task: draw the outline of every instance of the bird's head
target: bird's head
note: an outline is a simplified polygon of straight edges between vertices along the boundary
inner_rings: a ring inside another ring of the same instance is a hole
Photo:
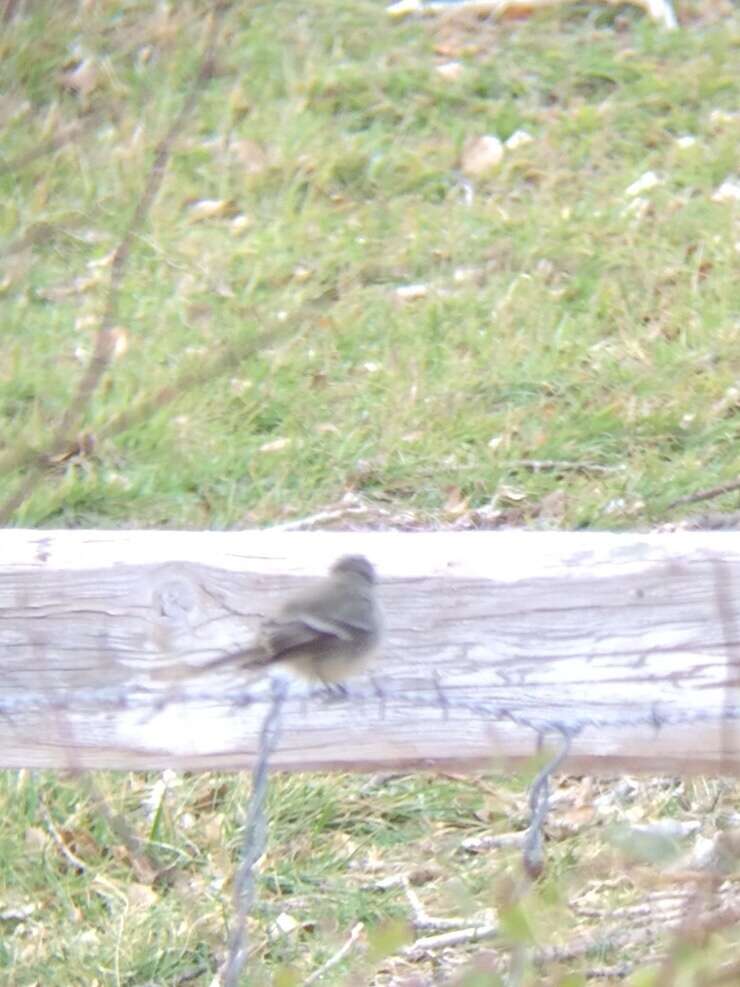
[[[374,568],[367,558],[361,555],[347,555],[338,559],[333,565],[331,569],[332,574],[346,574],[358,576],[372,584],[376,583],[376,574]]]

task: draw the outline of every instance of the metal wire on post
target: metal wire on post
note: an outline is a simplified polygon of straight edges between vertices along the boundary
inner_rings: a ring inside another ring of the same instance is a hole
[[[247,948],[246,921],[255,899],[255,866],[264,852],[267,838],[267,820],[265,808],[268,784],[269,759],[279,740],[282,707],[287,691],[287,683],[282,680],[272,680],[272,701],[260,733],[258,749],[258,758],[252,773],[252,787],[247,808],[242,856],[242,861],[237,872],[234,891],[235,915],[229,941],[227,958],[222,974],[223,987],[236,987],[247,958]]]
[[[544,853],[542,845],[542,830],[549,807],[549,791],[550,779],[570,753],[573,732],[564,726],[553,727],[562,734],[563,744],[559,751],[539,772],[531,784],[529,796],[530,822],[526,834],[522,852],[523,865],[527,876],[532,879],[538,878],[544,870]]]

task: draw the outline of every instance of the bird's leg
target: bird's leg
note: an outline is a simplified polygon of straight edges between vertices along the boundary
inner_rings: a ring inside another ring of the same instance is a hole
[[[320,676],[320,680],[324,689],[324,694],[327,700],[336,701],[347,699],[349,695],[349,691],[343,683],[329,681]]]

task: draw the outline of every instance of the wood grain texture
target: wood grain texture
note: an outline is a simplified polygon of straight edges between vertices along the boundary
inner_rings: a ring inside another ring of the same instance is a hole
[[[290,770],[477,767],[528,758],[537,750],[538,733],[524,724],[579,726],[569,769],[737,773],[740,766],[740,532],[692,532],[665,534],[526,532],[299,532],[41,531],[0,531],[0,720],[2,766],[233,768],[252,764],[260,724],[269,702],[270,682],[251,683],[237,671],[191,677],[187,670],[249,641],[261,618],[284,593],[324,574],[336,557],[347,552],[366,553],[378,570],[389,635],[373,683],[358,678],[349,702],[330,702],[292,683],[274,766]]]

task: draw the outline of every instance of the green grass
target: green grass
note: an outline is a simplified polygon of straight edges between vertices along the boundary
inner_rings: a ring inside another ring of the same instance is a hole
[[[728,395],[740,378],[739,206],[711,201],[720,183],[736,174],[740,122],[711,115],[740,105],[738,17],[711,18],[701,3],[681,5],[688,28],[667,35],[632,7],[568,6],[512,23],[389,22],[379,2],[235,4],[225,15],[214,73],[174,146],[161,190],[132,244],[114,319],[128,341],[75,428],[96,439],[93,455],[70,458],[45,471],[11,523],[35,526],[241,527],[309,514],[354,489],[394,513],[445,522],[449,497],[472,508],[498,502],[504,520],[572,527],[632,526],[667,521],[670,500],[737,476],[740,405]],[[0,458],[22,447],[44,451],[84,369],[106,301],[110,256],[141,194],[155,148],[181,106],[202,52],[207,4],[23,3],[0,37],[0,258]],[[192,984],[208,984],[227,931],[245,785],[231,776],[184,777],[154,825],[140,805],[152,777],[101,775],[99,785],[171,872],[171,881],[148,887],[82,788],[48,775],[5,774],[0,788],[0,910],[31,903],[37,909],[28,921],[8,920],[0,960],[18,985],[169,984],[203,964]],[[418,890],[432,914],[455,915],[504,903],[519,861],[515,851],[468,858],[457,850],[464,836],[514,825],[490,793],[494,781],[517,808],[516,828],[524,825],[523,781],[493,779],[482,785],[415,777],[367,788],[365,778],[278,778],[271,793],[271,840],[251,927],[253,984],[293,984],[328,957],[360,920],[381,954],[402,936],[410,912],[401,890],[368,890],[367,875],[429,868]],[[604,830],[552,842],[547,872],[527,911],[540,943],[573,933],[564,904],[595,879],[628,869],[626,885],[600,898],[621,905],[650,881],[629,869]],[[459,172],[460,152],[468,137],[493,133],[504,140],[520,128],[534,137],[476,185],[466,206]],[[149,414],[135,414],[152,395],[206,366],[226,345],[242,355]],[[353,956],[325,982],[389,982],[394,963]],[[531,472],[521,461],[563,460],[617,467],[613,472]],[[662,178],[640,213],[629,210],[624,190],[649,170]],[[93,60],[96,86],[84,95],[62,79],[84,57]],[[51,838],[42,805],[86,868],[77,873]],[[282,911],[299,921],[296,931],[271,940],[267,930]],[[81,134],[45,155],[32,152],[78,122]],[[465,66],[458,81],[444,81],[434,66],[455,56]],[[222,199],[222,212],[195,222],[193,203]],[[22,470],[3,470],[0,502],[16,489]],[[426,295],[404,303],[396,288],[423,283]],[[564,493],[555,515],[536,521],[551,494]],[[128,411],[135,419],[125,431],[111,426]],[[716,502],[719,510],[737,507],[736,493]],[[679,149],[676,137],[696,136],[694,147]]]
[[[669,855],[666,842],[628,835],[628,824],[664,818],[700,820],[705,836],[715,835],[740,808],[737,790],[719,783],[654,781],[635,786],[627,797],[613,796],[616,781],[564,780],[554,788],[559,803],[548,827],[546,873],[517,905],[512,899],[520,866],[520,852],[512,847],[472,854],[460,850],[465,837],[522,830],[527,821],[523,778],[490,773],[485,779],[434,778],[421,775],[372,780],[344,775],[275,777],[269,796],[270,837],[259,871],[259,900],[249,919],[250,984],[296,984],[334,953],[357,922],[365,923],[364,943],[325,980],[330,984],[389,983],[391,978],[433,972],[429,961],[418,964],[393,954],[412,939],[410,907],[400,886],[383,887],[383,880],[406,873],[429,915],[479,920],[494,909],[502,928],[501,943],[551,946],[643,926],[644,912],[631,919],[611,915],[614,909],[685,891],[684,870],[671,877],[670,866],[692,846],[680,838]],[[20,987],[41,983],[55,987],[92,983],[175,983],[193,973],[194,984],[210,984],[229,932],[233,876],[240,857],[242,811],[249,786],[237,776],[211,774],[177,776],[159,803],[153,798],[159,776],[96,774],[96,786],[113,811],[123,814],[162,876],[153,885],[142,875],[84,785],[46,775],[7,772],[0,776],[0,851],[3,862],[1,969]],[[624,951],[606,946],[601,955],[554,963],[524,982],[531,984],[581,983],[580,970],[650,955],[640,942]],[[681,969],[715,970],[737,950],[737,934],[730,929],[681,959]],[[486,951],[472,944],[439,957],[439,972],[486,961]],[[33,910],[23,920],[10,914],[30,905]],[[607,808],[593,808],[605,797],[613,797]],[[579,906],[597,911],[589,917],[578,912]],[[485,987],[499,983],[488,971]],[[737,888],[737,872],[724,876]],[[61,852],[62,841],[74,859]]]
[[[264,328],[280,333],[276,346],[256,351],[123,433],[102,440],[84,471],[71,466],[47,477],[15,516],[16,523],[226,526],[293,516],[336,500],[349,487],[412,511],[440,511],[452,486],[475,508],[512,481],[525,492],[520,518],[534,517],[544,495],[561,488],[569,495],[559,525],[589,527],[659,520],[676,495],[735,476],[739,415],[722,398],[738,378],[737,209],[711,201],[715,189],[736,170],[737,122],[713,123],[710,113],[737,106],[737,21],[705,24],[668,36],[631,11],[622,34],[567,9],[517,25],[455,33],[464,69],[459,81],[447,82],[435,73],[434,28],[429,22],[388,23],[376,4],[349,2],[230,11],[225,18],[216,71],[175,146],[163,187],[133,248],[123,282],[117,319],[130,344],[98,390],[82,424],[95,436],[122,411],[231,343],[247,347]],[[2,63],[7,107],[6,159],[16,159],[88,112],[101,115],[77,140],[1,177],[0,230],[12,244],[48,223],[34,244],[12,254],[4,291],[2,434],[6,443],[43,447],[81,372],[105,297],[108,267],[88,268],[112,251],[140,193],[155,143],[165,132],[194,73],[205,27],[201,6],[164,16],[142,4],[103,4],[82,16],[42,3],[5,33]],[[504,139],[519,127],[534,137],[477,185],[472,206],[463,205],[456,171],[461,145],[472,134],[495,133]],[[626,468],[603,476],[526,473],[515,463],[530,458],[597,462]],[[94,58],[99,86],[83,99],[58,83],[75,51]],[[650,169],[662,176],[641,221],[625,211],[625,188]],[[228,202],[223,215],[193,223],[190,206],[203,198]],[[255,173],[238,158],[246,140],[259,143],[266,167]],[[419,282],[429,287],[425,297],[403,304],[396,287]],[[681,151],[674,138],[689,133],[696,146]],[[8,494],[19,477],[5,474],[0,489]],[[617,499],[625,509],[603,513]]]

